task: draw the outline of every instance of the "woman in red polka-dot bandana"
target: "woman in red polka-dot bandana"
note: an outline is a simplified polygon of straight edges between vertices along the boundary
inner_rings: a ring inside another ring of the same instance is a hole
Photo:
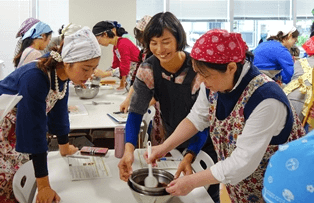
[[[169,151],[186,139],[190,138],[196,132],[208,127],[211,138],[218,156],[218,162],[204,171],[176,179],[169,184],[166,190],[173,195],[185,195],[195,188],[209,184],[224,183],[230,196],[231,201],[235,203],[248,202],[262,202],[263,177],[270,157],[277,150],[279,145],[300,137],[305,134],[300,122],[283,91],[275,82],[259,72],[257,68],[252,64],[252,55],[247,53],[247,46],[239,33],[230,33],[225,30],[214,29],[207,32],[196,41],[191,53],[193,69],[201,77],[202,83],[198,97],[190,113],[180,124],[169,138],[161,145],[152,148],[152,154],[148,162],[153,161],[166,151]]]

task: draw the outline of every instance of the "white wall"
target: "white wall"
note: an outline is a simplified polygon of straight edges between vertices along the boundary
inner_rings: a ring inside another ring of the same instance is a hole
[[[92,28],[97,22],[105,20],[113,20],[117,21],[124,27],[126,31],[133,35],[133,29],[136,23],[136,0],[69,0],[69,22]],[[101,47],[102,53],[101,60],[98,68],[105,70],[110,66],[111,66],[113,54],[112,53],[112,46],[110,45],[107,47]]]

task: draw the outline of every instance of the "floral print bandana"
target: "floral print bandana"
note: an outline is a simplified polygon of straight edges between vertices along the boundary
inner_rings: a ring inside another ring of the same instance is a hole
[[[314,36],[312,37],[305,42],[302,46],[302,47],[309,56],[310,56],[314,55]]]
[[[191,52],[191,57],[197,60],[211,63],[220,64],[227,64],[231,62],[244,62],[248,48],[246,44],[243,40],[240,33],[229,33],[228,31],[220,29],[214,29],[207,32],[198,39],[194,45]]]

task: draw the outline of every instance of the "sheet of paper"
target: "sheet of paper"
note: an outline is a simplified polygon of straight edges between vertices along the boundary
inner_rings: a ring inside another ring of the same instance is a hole
[[[117,114],[111,113],[107,113],[108,116],[114,120],[119,123],[126,123],[128,117],[128,113],[123,113]]]
[[[99,178],[103,178],[112,177],[112,175],[108,166],[105,162],[105,157],[91,156],[68,156],[68,161],[71,177],[72,175],[72,180],[82,180]]]
[[[156,164],[157,162],[157,167],[155,168],[160,169],[177,169],[180,163],[180,161],[157,161]],[[140,164],[142,168],[147,168],[148,166],[145,159],[144,160],[143,154],[145,153],[146,149],[137,149],[137,154]]]
[[[12,110],[17,103],[22,99],[22,96],[20,95],[11,95],[3,94],[1,95],[0,96],[0,122],[5,117],[8,112]]]
[[[75,105],[69,105],[68,107],[68,111],[70,116],[77,116],[88,115],[88,113],[84,105],[82,104],[79,104]]]

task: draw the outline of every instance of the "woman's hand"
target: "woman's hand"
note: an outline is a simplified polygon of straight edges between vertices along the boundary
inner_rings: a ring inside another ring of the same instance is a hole
[[[97,77],[98,77],[102,78],[112,76],[112,71],[103,71],[100,69],[96,68],[94,71],[94,76]]]
[[[128,94],[126,98],[120,105],[120,111],[126,113],[127,113],[127,112],[129,108],[132,96],[134,94],[134,90],[133,86],[131,86]]]
[[[134,161],[134,147],[132,144],[128,143],[126,143],[125,148],[124,154],[119,163],[118,166],[120,174],[120,179],[127,182],[129,178],[133,171],[132,170],[132,165]]]
[[[93,73],[95,77],[101,77],[102,79],[103,71],[100,69],[96,68],[94,71],[94,73]]]
[[[120,105],[120,112],[122,112],[127,113],[130,103],[130,99],[128,98],[126,98]]]
[[[156,102],[155,98],[152,98],[149,104],[150,105],[148,106],[155,105],[157,101]]]
[[[174,196],[184,196],[191,192],[195,187],[193,185],[193,175],[187,175],[182,177],[181,177],[169,183],[166,189],[167,192]]]
[[[70,155],[71,155],[77,152],[78,150],[78,148],[73,145],[70,145],[68,142],[67,144],[59,145],[60,154],[63,156]]]
[[[185,175],[189,175],[193,174],[193,170],[191,164],[192,164],[193,156],[192,154],[188,153],[179,164],[177,172],[175,174],[174,179],[180,178],[179,177],[181,173],[182,172],[185,177]]]
[[[51,188],[49,182],[49,180],[48,176],[44,176],[46,177],[36,178],[37,187],[38,189],[38,193],[36,199],[36,203],[51,203],[53,202],[58,203],[60,202],[60,198],[57,193],[53,190]]]
[[[46,187],[44,187],[40,189],[38,189],[38,193],[36,199],[36,203],[53,203],[51,202],[59,203],[61,198],[59,197],[57,193],[48,186]]]
[[[148,160],[148,154],[147,149],[143,155],[145,159],[148,164],[151,163],[152,163],[152,166],[156,166],[157,164],[156,165],[156,160],[161,158],[165,156],[168,152],[165,148],[163,144],[157,146],[153,146],[152,148],[152,152],[151,155]]]

